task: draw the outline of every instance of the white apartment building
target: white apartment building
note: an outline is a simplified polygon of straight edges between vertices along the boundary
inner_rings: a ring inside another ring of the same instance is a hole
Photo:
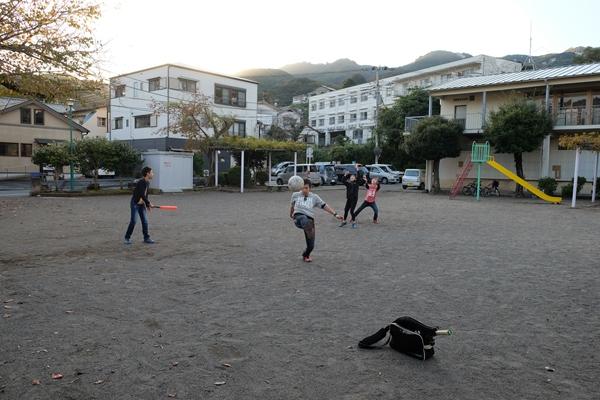
[[[180,134],[171,131],[172,116],[165,113],[156,115],[152,106],[153,102],[189,101],[195,93],[204,94],[212,104],[215,113],[224,116],[232,116],[237,120],[229,132],[234,135],[245,136],[258,136],[257,121],[257,95],[258,83],[251,80],[218,74],[176,64],[166,64],[117,76],[110,79],[109,128],[108,136],[110,140],[129,140],[135,148],[142,151],[152,149],[165,151],[172,148],[179,149],[184,148],[187,139]]]
[[[376,85],[374,81],[309,97],[309,124],[314,129],[315,141],[318,145],[330,145],[336,137],[343,134],[358,144],[363,143],[371,137],[375,123],[376,101]],[[396,98],[408,94],[409,89],[418,88],[427,88],[448,81],[463,77],[488,75],[521,71],[521,64],[484,55],[479,55],[460,60],[412,72],[385,78],[379,80],[380,107],[392,105]]]

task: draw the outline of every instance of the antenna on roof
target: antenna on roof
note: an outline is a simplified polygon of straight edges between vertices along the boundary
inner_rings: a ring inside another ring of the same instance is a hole
[[[531,20],[530,20],[529,51],[528,56],[524,63],[523,62],[522,70],[535,70],[535,63],[532,56],[532,24]]]

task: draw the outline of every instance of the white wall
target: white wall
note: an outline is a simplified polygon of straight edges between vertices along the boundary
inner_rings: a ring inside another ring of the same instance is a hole
[[[257,84],[232,78],[189,69],[171,65],[158,67],[111,79],[111,128],[115,118],[124,117],[123,129],[112,129],[109,136],[114,140],[146,139],[166,136],[167,114],[158,115],[156,127],[142,128],[135,129],[134,124],[134,117],[153,113],[151,105],[154,100],[161,102],[183,100],[191,100],[192,94],[174,89],[164,89],[148,92],[148,79],[160,77],[166,79],[168,73],[174,86],[175,82],[179,77],[196,81],[196,92],[206,95],[211,101],[214,97],[214,90],[215,84],[219,84],[239,88],[246,90],[246,107],[242,108],[215,104],[213,108],[216,113],[223,116],[232,116],[239,120],[246,121],[246,136],[257,136],[256,122],[257,118]],[[126,84],[125,97],[114,98],[114,86],[118,84]],[[181,135],[171,132],[170,137],[185,138]]]
[[[193,189],[193,153],[187,153],[165,152],[157,151],[143,152],[144,164],[152,168],[154,173],[154,177],[150,184],[150,188],[155,188],[165,192],[174,192]]]

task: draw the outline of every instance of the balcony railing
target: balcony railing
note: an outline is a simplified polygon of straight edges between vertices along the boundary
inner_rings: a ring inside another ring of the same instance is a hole
[[[464,118],[455,118],[454,116],[442,115],[440,116],[449,120],[453,120],[459,123],[463,128],[465,133],[481,133],[483,126],[482,113],[469,113],[464,116]],[[412,116],[405,118],[405,132],[410,133],[414,132],[418,123],[427,116]]]
[[[579,107],[566,107],[560,108],[553,113],[555,127],[562,127],[592,125],[600,125],[600,106],[592,106],[589,110],[584,106]]]

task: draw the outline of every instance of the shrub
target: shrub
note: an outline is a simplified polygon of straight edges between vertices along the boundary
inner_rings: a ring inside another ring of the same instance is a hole
[[[220,173],[219,176],[219,180],[218,178],[219,185],[223,186],[227,186],[228,184],[228,175],[225,171],[225,173]],[[214,184],[214,179],[212,179],[212,184]]]
[[[255,179],[257,184],[263,186],[268,180],[269,176],[267,172],[263,170],[260,170],[256,172]]]
[[[227,186],[240,186],[240,171],[242,170],[237,166],[232,168],[227,172],[226,176]],[[244,172],[244,187],[250,186],[251,182],[251,174],[249,169],[245,167]]]
[[[572,182],[567,185],[563,186],[561,189],[561,194],[563,198],[567,198],[572,197],[573,192],[574,180]],[[587,181],[588,180],[584,177],[580,176],[578,177],[577,188],[577,194],[579,193],[584,185]]]
[[[204,172],[204,158],[203,154],[199,152],[195,152],[193,156],[193,170],[194,176],[203,176]]]
[[[545,194],[549,195],[553,195],[557,188],[558,183],[557,183],[556,179],[549,177],[545,177],[538,180],[538,188],[542,190]]]

